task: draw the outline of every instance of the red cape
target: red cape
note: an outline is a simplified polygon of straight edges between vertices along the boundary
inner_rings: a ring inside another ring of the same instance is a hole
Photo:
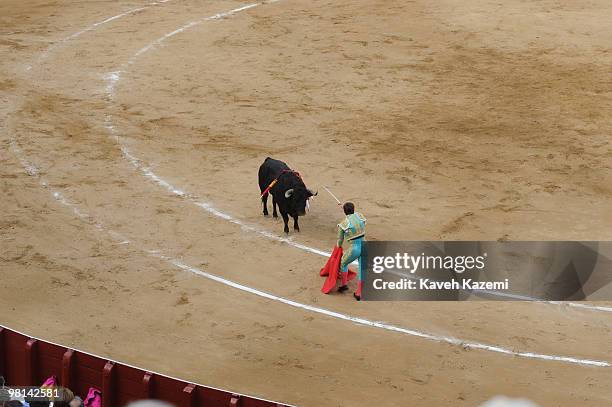
[[[328,294],[336,285],[337,280],[339,276],[340,266],[342,256],[343,252],[342,248],[336,246],[327,262],[320,272],[320,276],[327,276],[327,277],[321,290],[323,293]],[[348,281],[350,281],[356,277],[356,273],[349,269],[348,276]]]

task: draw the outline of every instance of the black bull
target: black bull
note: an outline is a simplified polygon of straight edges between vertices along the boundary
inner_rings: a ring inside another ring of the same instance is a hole
[[[259,168],[258,177],[259,186],[262,194],[263,212],[264,216],[268,216],[267,202],[268,194],[272,194],[273,213],[273,217],[278,217],[276,209],[277,205],[284,222],[284,232],[289,234],[288,217],[291,216],[294,221],[294,230],[299,231],[298,217],[306,215],[306,210],[308,199],[316,194],[307,189],[299,174],[288,167],[286,163],[267,157]]]

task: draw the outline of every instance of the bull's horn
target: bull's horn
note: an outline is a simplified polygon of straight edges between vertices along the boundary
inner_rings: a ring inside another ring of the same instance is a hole
[[[295,189],[288,189],[285,193],[285,198],[288,198],[293,194],[294,190]]]
[[[318,195],[318,191],[317,191],[313,193],[310,189],[308,190],[309,192],[312,196],[316,196]]]

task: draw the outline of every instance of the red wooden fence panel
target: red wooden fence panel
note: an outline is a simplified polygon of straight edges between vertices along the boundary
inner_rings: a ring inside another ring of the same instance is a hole
[[[150,398],[168,401],[178,407],[289,407],[282,404],[238,394],[180,380],[134,367],[31,337],[4,327],[0,325],[0,376],[4,376],[7,386],[40,386],[47,377],[56,376],[60,386],[66,387],[82,397],[86,396],[90,386],[102,390],[103,407],[114,407],[123,406],[134,400]]]

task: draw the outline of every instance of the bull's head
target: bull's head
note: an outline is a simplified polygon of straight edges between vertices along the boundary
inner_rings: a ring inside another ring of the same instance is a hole
[[[304,216],[306,213],[306,209],[308,206],[308,201],[312,196],[316,196],[318,192],[314,193],[308,189],[303,187],[301,187],[288,189],[284,194],[289,203],[289,207],[299,216]]]

